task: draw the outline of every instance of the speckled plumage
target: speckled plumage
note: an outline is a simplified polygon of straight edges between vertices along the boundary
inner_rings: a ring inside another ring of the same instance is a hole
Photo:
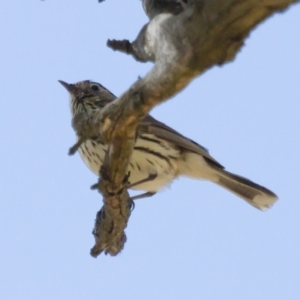
[[[225,170],[223,166],[212,157],[206,149],[195,142],[185,137],[178,132],[148,115],[145,119],[140,122],[138,128],[136,141],[128,168],[129,174],[129,181],[133,189],[146,191],[153,194],[168,185],[176,178],[180,176],[186,176],[191,178],[208,180],[221,186],[234,193],[256,208],[263,210],[267,209],[277,200],[277,196],[269,190],[247,179],[229,172]],[[80,113],[90,113],[99,110],[116,98],[112,93],[100,84],[92,81],[84,81],[73,84],[69,84],[59,81],[71,93],[71,109],[73,117]],[[100,168],[103,162],[107,147],[99,136],[92,139],[87,140],[80,146],[79,151],[80,155],[85,163],[95,174],[99,175]],[[134,185],[135,183],[140,181],[149,177],[149,175],[153,175],[150,180]]]

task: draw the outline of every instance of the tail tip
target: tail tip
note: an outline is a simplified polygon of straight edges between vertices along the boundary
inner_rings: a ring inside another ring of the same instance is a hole
[[[278,200],[278,198],[275,194],[269,195],[261,195],[261,194],[255,196],[252,201],[253,201],[253,205],[259,209],[263,211],[265,211],[272,207],[274,203]]]

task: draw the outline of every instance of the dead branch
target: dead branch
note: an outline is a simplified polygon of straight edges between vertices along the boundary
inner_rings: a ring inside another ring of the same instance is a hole
[[[154,106],[165,101],[180,91],[193,79],[215,65],[221,65],[234,59],[250,32],[261,22],[276,12],[281,12],[297,0],[190,0],[185,2],[184,10],[178,14],[168,13],[159,14],[156,9],[154,14],[148,12],[152,20],[143,27],[136,40],[132,43],[127,41],[113,42],[108,42],[109,46],[115,45],[114,49],[133,55],[138,61],[152,61],[156,63],[147,76],[134,83],[127,92],[102,110],[101,114],[96,115],[82,116],[73,121],[73,127],[82,137],[87,138],[99,132],[109,145],[105,161],[101,173],[99,184],[99,190],[104,198],[104,206],[98,214],[94,231],[96,243],[91,253],[96,256],[103,251],[112,255],[116,255],[123,249],[126,238],[124,231],[130,215],[131,202],[126,189],[126,171],[132,151],[138,122],[145,117]],[[144,0],[144,7],[150,1]]]

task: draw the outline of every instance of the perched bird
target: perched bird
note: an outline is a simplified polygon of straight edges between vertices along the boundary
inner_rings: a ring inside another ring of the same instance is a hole
[[[129,187],[133,189],[146,191],[146,196],[152,195],[171,183],[174,179],[180,176],[186,176],[191,178],[207,180],[212,182],[226,189],[240,197],[256,208],[263,210],[267,209],[277,200],[277,196],[271,191],[245,178],[226,171],[222,165],[212,157],[205,148],[166,125],[147,115],[139,124],[133,152],[128,167],[130,185]],[[75,84],[69,84],[63,81],[59,81],[67,90],[71,96],[71,109],[73,117],[80,113],[89,113],[100,111],[104,106],[117,98],[112,93],[100,84],[89,80],[79,82]],[[87,140],[80,146],[79,151],[81,157],[85,163],[95,174],[99,175],[99,170],[102,165],[107,147],[99,136]]]

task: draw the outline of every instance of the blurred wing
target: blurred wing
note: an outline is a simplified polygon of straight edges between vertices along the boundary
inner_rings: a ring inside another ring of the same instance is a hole
[[[149,115],[140,123],[142,130],[155,135],[161,138],[173,143],[178,146],[178,147],[201,155],[218,167],[224,170],[224,167],[218,162],[209,154],[208,150],[195,142],[185,137],[173,129],[163,123],[160,122],[151,116]]]

